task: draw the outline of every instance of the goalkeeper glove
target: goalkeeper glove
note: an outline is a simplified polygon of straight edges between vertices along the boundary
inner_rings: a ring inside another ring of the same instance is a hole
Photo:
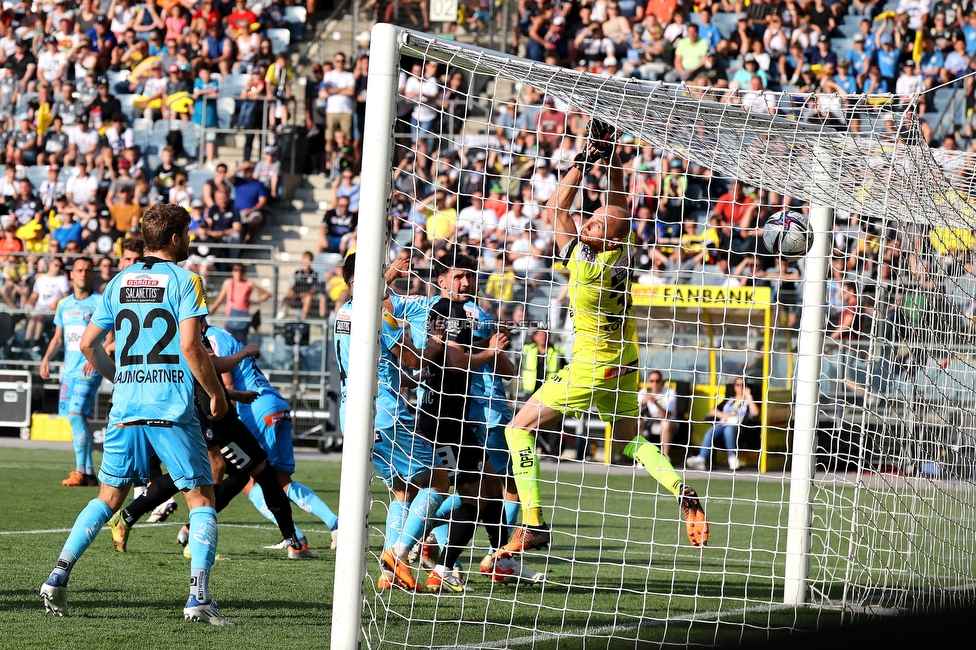
[[[594,147],[588,146],[585,150],[578,153],[574,159],[574,167],[578,169],[585,176],[588,169],[601,160],[601,155]]]
[[[615,127],[595,118],[591,118],[588,127],[588,143],[590,147],[594,148],[599,152],[600,158],[606,162],[609,162],[612,156],[617,136]]]

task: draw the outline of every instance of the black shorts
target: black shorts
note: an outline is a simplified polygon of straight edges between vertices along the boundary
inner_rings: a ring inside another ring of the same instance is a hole
[[[457,486],[478,482],[483,475],[487,460],[486,450],[478,438],[476,429],[466,423],[458,426],[440,427],[431,439],[434,449],[435,463],[446,469],[453,484]]]
[[[214,422],[203,422],[202,430],[208,448],[216,448],[227,462],[229,471],[238,472],[248,474],[262,462],[267,460],[267,454],[241,420],[237,418],[226,417]]]

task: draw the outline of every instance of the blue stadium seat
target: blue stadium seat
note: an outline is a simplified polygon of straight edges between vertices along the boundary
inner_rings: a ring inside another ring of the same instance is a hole
[[[47,180],[49,167],[46,165],[35,165],[29,167],[26,169],[25,178],[29,181],[36,192],[42,182]]]
[[[848,52],[853,49],[853,41],[847,38],[833,38],[830,40],[831,46],[831,50],[838,55],[838,59],[845,58]]]
[[[189,172],[188,177],[188,187],[192,192],[194,197],[202,198],[203,194],[203,188],[206,182],[214,177],[214,172],[206,170],[194,170]],[[183,132],[185,137],[187,132]]]
[[[291,33],[288,29],[282,28],[277,28],[273,29],[268,29],[265,34],[270,41],[273,53],[277,54],[281,52],[287,52],[291,41]]]
[[[845,38],[853,38],[856,34],[860,33],[860,30],[858,24],[842,23],[838,28]]]
[[[737,25],[739,18],[739,13],[720,12],[713,15],[712,22],[717,28],[724,39],[728,39],[736,30]]]
[[[284,17],[285,27],[291,32],[292,42],[301,41],[303,38],[307,16],[307,11],[305,7],[292,6],[284,8]]]
[[[217,114],[218,128],[223,129],[230,129],[236,106],[236,101],[230,97],[221,97],[217,99]]]
[[[115,96],[121,102],[122,111],[126,116],[130,124],[133,123],[137,116],[137,111],[134,105],[135,94],[119,94]]]
[[[249,82],[251,75],[247,74],[231,74],[222,80],[219,89],[221,96],[238,98],[243,90]]]

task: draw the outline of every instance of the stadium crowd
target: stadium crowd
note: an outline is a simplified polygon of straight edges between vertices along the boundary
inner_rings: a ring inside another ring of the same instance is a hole
[[[127,238],[140,238],[141,214],[155,202],[177,203],[191,212],[194,241],[232,245],[213,252],[218,256],[235,257],[234,245],[249,242],[256,236],[280,190],[281,169],[273,132],[255,164],[252,160],[253,138],[265,124],[273,131],[291,128],[296,77],[288,58],[287,43],[273,43],[271,37],[285,26],[285,2],[256,3],[251,0],[164,0],[137,4],[129,0],[83,0],[78,4],[59,0],[33,4],[15,3],[3,12],[0,42],[0,164],[5,165],[0,187],[0,264],[4,269],[0,296],[7,308],[47,310],[67,293],[66,275],[71,263],[60,264],[59,253],[96,256],[98,268],[111,269]],[[217,158],[217,127],[246,129],[243,163],[231,169]],[[190,260],[203,272],[213,259]]]

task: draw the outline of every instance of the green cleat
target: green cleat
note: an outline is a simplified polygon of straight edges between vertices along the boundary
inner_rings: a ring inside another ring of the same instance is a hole
[[[108,520],[114,545],[117,551],[121,553],[126,553],[127,541],[131,529],[130,529],[121,516],[121,511],[118,511]]]

